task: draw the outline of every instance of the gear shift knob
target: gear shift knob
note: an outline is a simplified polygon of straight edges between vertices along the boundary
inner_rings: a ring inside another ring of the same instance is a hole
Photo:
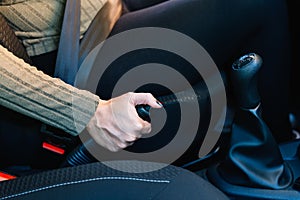
[[[258,80],[258,72],[261,67],[262,63],[262,58],[254,53],[250,53],[241,57],[233,63],[231,72],[232,84],[237,102],[240,107],[246,109],[252,109],[258,106],[260,102],[260,98],[257,84]]]

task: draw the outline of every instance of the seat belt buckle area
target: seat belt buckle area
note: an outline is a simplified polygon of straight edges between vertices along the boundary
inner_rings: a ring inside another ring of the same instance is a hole
[[[64,155],[69,152],[73,150],[79,143],[79,139],[77,136],[73,136],[63,131],[45,124],[42,124],[41,127],[40,131],[42,134],[43,141],[42,145],[43,149],[45,149],[60,155]]]

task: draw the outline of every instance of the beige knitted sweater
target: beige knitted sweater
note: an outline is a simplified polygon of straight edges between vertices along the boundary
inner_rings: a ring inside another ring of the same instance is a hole
[[[30,57],[31,56],[38,55],[58,49],[58,45],[64,10],[66,0],[0,0],[0,13],[4,16],[15,31],[16,35],[21,39]],[[101,8],[103,7],[107,0],[81,0],[81,29],[80,27],[81,37],[85,33],[91,22]]]
[[[56,79],[46,75],[40,71],[24,62],[23,60],[18,58],[2,46],[0,46],[0,99],[0,105],[4,106],[21,113],[39,120],[45,123],[63,130],[73,135],[77,135],[82,132],[92,116],[93,116],[99,101],[99,97],[87,91],[77,89],[65,83],[59,79]]]
[[[77,89],[59,80],[46,75],[34,67],[29,65],[15,56],[2,46],[0,46],[0,105],[4,106],[39,120],[45,123],[61,129],[73,135],[78,135],[85,127],[94,113],[99,101],[99,97],[87,91]],[[65,0],[0,0],[0,11],[5,17],[13,28],[18,36],[25,46],[27,51],[30,56],[37,55],[57,49],[59,38]],[[83,35],[97,13],[103,6],[107,0],[81,0],[81,35]]]

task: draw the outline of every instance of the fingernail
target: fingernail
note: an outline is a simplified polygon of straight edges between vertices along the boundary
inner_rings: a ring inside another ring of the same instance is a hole
[[[163,107],[162,103],[158,101],[155,102],[161,107]]]

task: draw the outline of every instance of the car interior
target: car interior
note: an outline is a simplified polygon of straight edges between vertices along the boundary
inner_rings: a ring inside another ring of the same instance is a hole
[[[138,181],[127,183],[138,191],[147,191],[148,187],[157,188],[154,184],[148,182],[160,180],[162,185],[165,178],[172,181],[181,183],[178,190],[174,187],[171,192],[166,189],[166,193],[152,199],[184,199],[188,197],[191,190],[204,194],[200,199],[279,199],[300,199],[300,95],[298,90],[300,83],[300,63],[298,57],[300,52],[299,25],[299,17],[300,1],[286,0],[288,5],[290,33],[291,37],[293,65],[290,80],[290,113],[289,118],[293,131],[293,138],[288,140],[276,141],[261,115],[261,100],[257,83],[257,75],[260,68],[264,65],[263,58],[252,52],[242,56],[232,63],[230,74],[230,80],[225,73],[224,81],[228,98],[228,108],[220,137],[215,145],[206,156],[200,156],[199,152],[202,144],[205,139],[201,134],[196,135],[190,146],[180,158],[159,170],[143,173],[133,173],[123,172],[112,168],[100,162],[89,152],[100,147],[83,132],[82,137],[72,136],[60,130],[19,114],[1,106],[1,124],[7,124],[14,128],[8,135],[5,127],[0,127],[0,200],[9,199],[112,199],[111,194],[115,195],[113,199],[145,199],[145,195],[138,192],[131,192],[129,198],[121,195],[129,193],[123,189],[121,180],[127,179],[128,175]],[[31,65],[32,61],[5,19],[0,14],[0,44]],[[151,121],[149,106],[137,106],[137,112],[141,118],[147,121]],[[142,161],[129,166],[130,170],[141,170],[148,169],[149,165],[160,165],[160,163],[153,163]],[[157,99],[166,104],[165,109],[170,111],[179,104],[173,104],[167,105],[169,101],[175,99],[176,93],[168,96],[163,96]],[[198,99],[200,110],[210,116],[206,98]],[[196,94],[207,95],[204,91],[202,83],[193,87]],[[152,151],[146,148],[152,143],[151,138],[136,144],[144,147],[145,151]],[[112,160],[113,165],[126,165],[126,161],[117,162]],[[128,151],[135,151],[134,147],[128,147]],[[117,189],[113,187],[114,180],[118,185]],[[188,180],[193,180],[193,184],[189,184]],[[205,120],[200,123],[208,124]],[[172,123],[176,130],[176,123]],[[37,129],[36,133],[31,131]]]

